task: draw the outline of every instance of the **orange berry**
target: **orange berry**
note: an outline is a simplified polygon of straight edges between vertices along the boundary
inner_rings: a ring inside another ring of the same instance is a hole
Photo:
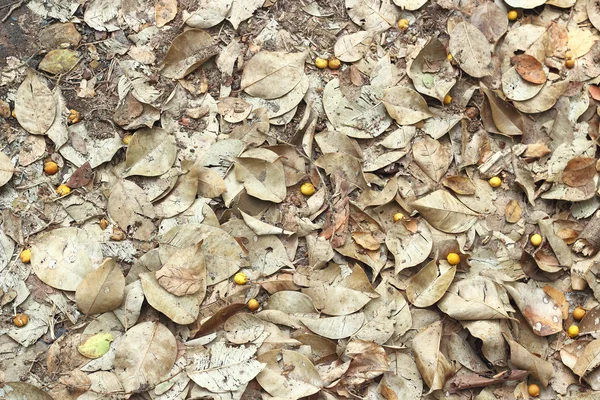
[[[59,169],[58,165],[54,162],[53,161],[49,161],[44,164],[44,172],[49,175],[52,175],[57,173]]]
[[[20,314],[15,315],[13,319],[13,322],[15,326],[20,327],[27,325],[29,319],[27,315],[23,313],[18,313]]]

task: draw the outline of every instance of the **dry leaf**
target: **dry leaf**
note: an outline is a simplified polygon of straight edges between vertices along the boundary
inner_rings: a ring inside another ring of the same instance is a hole
[[[150,306],[166,315],[170,319],[174,322],[179,324],[186,325],[193,323],[197,319],[200,309],[200,305],[204,299],[205,292],[182,296],[177,296],[169,292],[160,285],[157,280],[154,272],[140,274],[144,295]]]
[[[566,184],[572,187],[578,187],[583,186],[590,182],[596,175],[596,168],[595,170],[596,159],[589,157],[577,157],[570,160],[567,164],[562,175],[562,181]]]
[[[528,285],[523,283],[515,282],[503,282],[503,284],[525,318],[532,328],[534,333],[540,336],[547,336],[562,331],[562,322],[563,318],[560,309],[552,297],[548,296],[543,290],[537,287],[532,283]]]
[[[157,176],[166,173],[176,160],[177,149],[173,135],[168,134],[165,130],[158,128],[152,129],[142,129],[137,131],[133,136],[127,149],[126,166],[127,167],[125,176],[132,176],[136,175],[147,176]]]
[[[595,369],[600,363],[600,339],[596,339],[588,343],[582,353],[577,360],[575,364],[572,368],[573,372],[580,377],[584,376],[590,371]]]
[[[177,354],[177,344],[174,336],[166,327],[158,322],[144,322],[135,326],[125,333],[117,345],[114,364],[115,372],[125,391],[130,392],[136,392],[145,390],[158,384],[171,369],[175,362]]]
[[[441,142],[426,135],[422,140],[416,141],[413,144],[413,156],[416,163],[428,177],[437,182],[444,176],[453,160],[453,156],[449,142]]]
[[[218,54],[218,50],[211,36],[203,30],[195,29],[191,29],[182,33],[175,38],[171,44],[161,66],[161,74],[167,78],[176,79],[182,79],[199,67],[210,58]]]
[[[426,265],[417,273],[407,281],[407,287],[406,294],[409,301],[416,307],[427,307],[432,305],[442,298],[453,281],[456,271],[456,266],[452,266],[445,260],[439,261],[439,266],[435,259]]]
[[[229,13],[227,20],[232,24],[233,28],[237,30],[239,24],[252,16],[254,12],[264,4],[264,0],[249,0],[239,1],[235,0],[233,4]]]
[[[542,359],[531,353],[520,344],[514,340],[506,339],[510,346],[511,354],[511,362],[516,367],[531,372],[532,376],[536,379],[545,387],[547,386],[549,381],[554,375],[555,371],[551,363]]]
[[[444,186],[450,189],[455,193],[462,195],[471,195],[475,194],[476,189],[472,181],[468,177],[464,176],[445,176],[440,183]]]
[[[156,272],[156,279],[162,287],[171,293],[177,296],[182,296],[195,294],[201,292],[198,296],[203,298],[206,290],[206,281],[205,277],[206,271],[204,256],[201,251],[202,241],[195,245],[181,250],[175,256],[171,257],[163,267]]]
[[[306,53],[296,53],[274,52],[263,51],[256,54],[248,61],[243,70],[241,82],[241,88],[249,95],[266,99],[272,99],[280,97],[292,90],[304,76],[304,61],[306,57]]]
[[[226,18],[233,4],[233,0],[223,0],[219,1],[205,0],[200,0],[197,9],[190,13],[185,9],[183,13],[183,19],[186,24],[194,28],[206,29],[217,25]]]
[[[238,181],[243,183],[246,190],[250,196],[256,197],[262,200],[278,203],[282,202],[286,195],[287,191],[285,183],[285,174],[282,162],[277,154],[267,149],[256,149],[256,151],[246,152],[236,159],[235,168],[235,176]]]
[[[0,187],[1,187],[10,181],[15,171],[13,164],[11,160],[7,155],[0,151]]]
[[[385,90],[384,96],[381,100],[390,116],[400,125],[410,125],[430,117],[433,115],[430,111],[424,98],[417,92],[405,86],[396,86]]]
[[[514,56],[511,59],[511,63],[515,65],[515,69],[522,78],[526,81],[536,84],[540,85],[545,83],[547,78],[541,63],[534,57],[525,53],[520,55]]]
[[[485,2],[475,8],[471,16],[471,24],[481,31],[490,43],[496,43],[506,32],[508,28],[508,20],[505,15],[506,12],[495,3],[491,2]]]
[[[123,326],[126,331],[135,325],[140,315],[144,298],[143,288],[140,280],[137,280],[125,286],[123,300],[120,306],[116,309],[113,312]]]
[[[171,21],[176,17],[177,13],[177,0],[157,0],[155,7],[155,21],[157,27],[161,27],[165,25]]]
[[[335,56],[341,61],[350,63],[360,60],[366,53],[373,39],[372,37],[372,33],[365,31],[361,31],[354,33],[345,35],[339,38],[335,44],[334,51]]]
[[[469,23],[464,21],[457,24],[450,33],[449,50],[453,57],[457,62],[463,71],[477,79],[490,74],[490,65],[492,64],[491,55],[491,47],[488,41],[481,31]]]
[[[507,314],[514,311],[510,305],[507,295],[499,286],[489,279],[481,277],[469,278],[453,283],[441,299],[437,302],[437,306],[450,317],[460,321],[471,320],[506,319],[511,317]]]
[[[95,270],[87,274],[80,284],[77,287],[75,296],[78,308],[86,315],[93,314],[98,314],[116,309],[121,303],[123,299],[125,286],[125,279],[119,266],[113,258],[108,258]]]
[[[437,229],[449,233],[460,233],[469,229],[477,220],[477,214],[473,212],[447,192],[442,190],[438,190],[413,202],[411,205],[423,216],[427,222]]]
[[[453,372],[453,368],[446,358],[440,351],[440,347],[443,327],[439,321],[432,324],[427,328],[415,336],[412,341],[412,347],[417,367],[423,379],[430,389],[428,393],[431,393],[442,388],[446,380]]]
[[[450,62],[447,58],[446,50],[444,46],[439,40],[434,38],[427,43],[412,62],[407,72],[418,92],[436,98],[442,102],[444,98],[456,83],[456,74]]]
[[[293,400],[308,396],[319,391],[323,385],[319,373],[310,360],[300,353],[293,351],[280,349],[282,350],[272,350],[257,357],[258,361],[266,364],[264,369],[256,378],[261,387],[267,391],[271,396]]]
[[[301,322],[309,329],[313,332],[329,339],[341,339],[349,337],[353,335],[361,328],[365,321],[365,316],[362,312],[349,315],[325,318],[300,318]]]
[[[403,269],[415,266],[424,261],[429,255],[433,247],[433,238],[429,228],[423,221],[418,221],[416,230],[412,231],[407,229],[405,225],[401,223],[397,223],[387,232],[385,244],[393,255],[395,260],[395,272],[400,273]]]
[[[27,76],[18,89],[16,95],[14,112],[18,122],[22,127],[30,133],[40,135],[45,134],[52,125],[54,121],[57,110],[55,100],[44,79],[39,76],[32,71],[28,71]]]
[[[378,32],[376,33],[387,31],[390,27],[394,27],[398,18],[398,13],[396,8],[390,4],[389,0],[377,0],[373,1],[355,0],[346,0],[345,3],[346,10],[350,19],[358,25],[365,31]]]
[[[521,218],[521,208],[517,200],[512,200],[507,203],[505,210],[505,217],[507,222],[512,223],[517,223]]]

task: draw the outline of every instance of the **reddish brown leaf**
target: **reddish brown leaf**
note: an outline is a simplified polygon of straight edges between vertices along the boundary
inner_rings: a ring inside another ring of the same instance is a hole
[[[522,54],[511,58],[511,63],[514,64],[516,70],[519,75],[525,80],[532,83],[537,84],[542,84],[546,82],[546,76],[541,63],[534,57],[526,54]]]
[[[86,162],[74,172],[66,184],[68,186],[72,189],[77,188],[83,187],[89,184],[93,177],[93,172],[90,163]]]
[[[594,158],[586,157],[576,157],[569,161],[563,172],[562,178],[564,183],[572,187],[579,187],[585,185],[592,180],[596,173],[596,169],[595,167],[596,161]]]
[[[521,208],[519,204],[516,200],[512,200],[506,205],[505,212],[505,217],[507,222],[511,223],[515,223],[519,221],[521,217]]]
[[[444,186],[450,189],[454,192],[458,194],[465,195],[471,195],[475,194],[476,188],[468,177],[464,176],[449,176],[444,178],[441,182]]]
[[[590,85],[589,88],[589,92],[591,96],[594,100],[600,100],[600,87],[595,85]]]

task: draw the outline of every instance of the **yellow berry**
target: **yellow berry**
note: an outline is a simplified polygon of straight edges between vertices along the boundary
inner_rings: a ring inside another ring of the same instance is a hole
[[[409,22],[407,19],[403,18],[398,21],[398,27],[399,29],[404,31],[405,30],[409,27]]]
[[[453,65],[457,65],[457,64],[452,55],[452,54],[449,53],[447,56],[447,60]]]
[[[508,12],[507,16],[510,21],[514,21],[518,18],[518,14],[517,11],[513,10],[512,10]]]
[[[443,104],[445,105],[449,105],[452,101],[452,97],[449,95],[445,95],[444,99],[443,100]]]
[[[13,321],[14,325],[18,327],[22,327],[26,325],[28,323],[28,319],[29,319],[27,315],[23,313],[18,313],[20,314],[15,315],[13,319]]]
[[[528,393],[530,396],[537,397],[540,395],[540,389],[538,385],[536,384],[532,384],[528,386]]]
[[[123,144],[127,145],[131,142],[132,138],[133,135],[129,135],[125,136],[122,140]]]
[[[575,66],[575,60],[573,59],[567,59],[565,62],[565,64],[566,68],[571,69]]]
[[[538,246],[542,243],[543,239],[541,235],[537,234],[533,234],[530,238],[530,242],[532,245],[537,247]]]
[[[245,273],[241,272],[237,273],[236,273],[234,277],[234,282],[238,285],[244,285],[247,281],[247,277]]]
[[[579,330],[578,326],[574,325],[571,325],[568,329],[568,335],[570,338],[574,338],[578,336],[579,334]]]
[[[447,256],[447,262],[451,265],[457,265],[459,264],[461,260],[459,254],[455,253],[449,253]]]
[[[70,187],[64,184],[60,184],[56,190],[56,193],[61,197],[66,195],[70,193],[71,191]]]
[[[333,70],[336,70],[340,68],[341,66],[341,62],[339,59],[335,58],[330,58],[328,61],[328,67]]]
[[[327,68],[328,64],[328,62],[326,59],[320,58],[316,58],[315,62],[315,66],[320,69],[322,69]]]
[[[568,60],[572,59],[574,58],[573,53],[569,52],[565,53],[565,59]]]
[[[502,181],[499,177],[495,176],[489,180],[490,187],[491,185],[493,188],[497,188],[501,186],[502,182]]]
[[[313,184],[309,182],[305,182],[307,183],[302,184],[300,190],[302,194],[306,196],[310,196],[315,193],[315,188]]]
[[[20,254],[20,260],[24,263],[29,263],[31,259],[31,250],[29,249],[24,249]]]
[[[573,318],[578,321],[582,319],[585,316],[586,312],[582,307],[576,307],[573,312]]]
[[[399,213],[394,214],[393,218],[394,222],[397,222],[403,219],[404,219],[404,214],[399,212]]]
[[[256,311],[259,307],[259,303],[256,299],[252,299],[248,301],[247,306],[250,311]]]
[[[71,108],[68,118],[68,123],[73,124],[78,123],[81,119],[81,115],[79,111],[72,109]]]
[[[107,219],[103,218],[99,221],[99,225],[102,230],[104,230],[108,227],[109,223],[109,221]]]
[[[57,173],[59,168],[58,169],[58,165],[55,162],[51,161],[49,161],[44,164],[44,172],[49,175],[52,175]]]

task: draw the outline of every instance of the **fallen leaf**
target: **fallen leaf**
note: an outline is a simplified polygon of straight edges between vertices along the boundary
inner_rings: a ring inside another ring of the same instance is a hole
[[[372,33],[365,31],[359,31],[355,33],[344,35],[337,40],[334,47],[334,54],[341,61],[350,63],[360,60],[366,53],[372,40]]]
[[[433,115],[430,111],[424,98],[417,92],[405,86],[396,86],[385,90],[382,101],[389,115],[400,125],[411,125],[428,118]]]
[[[135,132],[127,149],[126,160],[126,176],[132,176],[136,175],[147,176],[157,176],[166,173],[176,160],[177,149],[173,135],[168,134],[165,130],[158,128],[152,129],[142,129]]]
[[[175,362],[177,354],[177,344],[174,336],[166,327],[158,322],[143,322],[133,327],[123,335],[116,348],[114,371],[126,392],[137,392],[157,385],[171,369]],[[139,351],[130,351],[137,348]]]
[[[517,200],[512,200],[507,203],[505,210],[505,217],[507,222],[512,223],[517,223],[521,218],[521,208]]]
[[[259,384],[264,389],[272,396],[293,400],[308,396],[319,391],[323,385],[319,373],[310,360],[303,355],[294,351],[280,349],[278,350],[272,350],[258,356],[257,360],[262,363],[266,364],[264,369],[256,377]]]
[[[503,292],[499,286],[489,279],[482,277],[468,278],[454,283],[449,287],[444,295],[437,303],[438,308],[452,318],[460,321],[473,320],[506,319],[510,318],[508,312],[514,311],[510,305],[507,295]]]
[[[444,354],[440,352],[440,347],[442,336],[442,323],[438,321],[432,324],[427,328],[415,336],[412,341],[412,347],[417,367],[423,379],[430,389],[428,393],[441,389],[449,376],[453,373],[453,369]]]
[[[119,266],[113,258],[108,258],[96,269],[87,274],[77,287],[75,296],[78,308],[86,315],[93,314],[97,314],[114,310],[121,304],[124,295],[125,279]]]
[[[163,267],[155,273],[156,279],[162,287],[174,295],[179,296],[192,295],[201,292],[198,296],[204,299],[206,281],[205,277],[206,271],[204,256],[201,251],[202,241],[196,244],[196,245],[180,250],[175,256],[171,257]]]
[[[234,1],[228,16],[227,15],[227,20],[232,24],[233,28],[237,30],[238,27],[241,22],[246,20],[252,16],[256,10],[264,5],[264,0],[246,0],[244,1]]]
[[[55,100],[45,81],[39,76],[33,72],[29,71],[26,78],[19,87],[16,94],[14,112],[18,122],[22,127],[30,133],[40,135],[45,134],[52,125],[56,116],[56,105]]]
[[[341,339],[349,337],[356,333],[362,326],[366,318],[362,312],[349,315],[325,318],[300,318],[301,322],[309,328],[313,332],[329,339]]]
[[[304,75],[304,61],[306,57],[306,53],[296,53],[274,52],[263,51],[256,54],[248,61],[244,68],[241,81],[241,89],[251,96],[258,97],[265,99],[273,99],[283,96],[295,87]]]
[[[488,41],[481,31],[469,23],[464,21],[457,24],[450,33],[449,50],[453,57],[457,62],[462,70],[477,79],[490,74],[490,65],[492,64],[491,53],[491,47]]]
[[[451,146],[448,142],[441,142],[426,135],[422,140],[414,141],[412,150],[415,162],[425,173],[428,177],[437,182],[445,175],[453,160],[453,156]]]
[[[163,61],[161,67],[161,74],[167,78],[176,79],[182,79],[186,76],[194,71],[209,59],[218,54],[218,50],[211,36],[203,30],[195,29],[189,29],[176,37],[171,44]]]
[[[7,155],[0,151],[0,187],[4,185],[9,182],[13,175],[15,169],[11,160]]]
[[[542,64],[534,57],[525,53],[520,55],[514,56],[511,59],[511,63],[515,65],[515,68],[519,75],[525,80],[534,84],[544,84],[546,81],[546,75],[542,67]]]
[[[109,351],[110,345],[114,340],[113,334],[108,333],[99,333],[90,337],[83,342],[78,348],[79,353],[88,358],[93,359],[100,358]]]
[[[495,43],[505,34],[508,28],[508,20],[505,15],[506,12],[495,3],[491,2],[486,2],[481,4],[473,10],[471,17],[471,23],[478,29],[479,29],[490,43]]]
[[[418,92],[435,98],[443,102],[444,98],[456,83],[456,74],[450,62],[447,58],[446,50],[443,44],[437,39],[433,38],[427,43],[412,62],[407,72]]]
[[[471,195],[475,194],[476,189],[474,185],[469,177],[457,175],[459,176],[447,176],[442,179],[440,183],[444,186],[450,189],[454,192],[461,195]]]
[[[398,10],[387,0],[366,1],[362,0],[347,0],[345,4],[348,15],[353,22],[360,26],[365,31],[378,32],[383,32],[394,26],[398,18]]]
[[[80,59],[79,53],[69,49],[55,49],[47,53],[40,63],[38,67],[41,70],[56,75],[69,73],[76,65]]]
[[[417,230],[409,231],[403,223],[396,223],[387,233],[385,242],[388,249],[393,255],[395,260],[395,273],[399,273],[404,269],[415,266],[427,259],[433,247],[433,238],[429,228],[423,221],[417,221]]]
[[[456,266],[452,266],[448,262],[444,260],[437,262],[434,260],[430,262],[412,277],[408,280],[406,294],[409,301],[416,307],[427,307],[432,305],[442,298],[453,280],[456,272]]]
[[[155,21],[157,27],[161,27],[165,25],[171,21],[176,17],[177,13],[177,0],[158,0],[155,5]]]
[[[17,400],[21,399],[36,400],[52,400],[53,398],[48,394],[44,391],[35,386],[28,383],[22,382],[4,382],[2,388],[0,388],[0,395],[7,400]]]
[[[155,272],[149,272],[140,274],[144,295],[150,306],[164,314],[175,323],[186,325],[193,323],[197,319],[200,309],[200,305],[204,299],[205,293],[188,295],[182,296],[173,295],[161,286],[156,279]]]
[[[532,354],[520,344],[514,340],[507,339],[507,341],[510,346],[512,364],[516,367],[531,372],[532,376],[536,379],[546,388],[550,380],[554,376],[555,371],[551,363]]]
[[[198,2],[198,7],[190,13],[186,10],[183,11],[183,19],[186,24],[194,28],[206,29],[215,26],[224,20],[227,16],[233,4],[233,0],[222,0],[217,2],[209,0],[202,0]]]
[[[469,229],[477,220],[477,214],[473,212],[447,192],[443,190],[438,190],[415,201],[411,204],[425,219],[429,223],[435,228],[448,233],[460,233]]]
[[[145,300],[141,280],[137,280],[125,286],[123,300],[120,306],[112,311],[123,326],[126,331],[135,325],[140,315],[144,298]]]
[[[595,170],[596,159],[589,157],[575,157],[568,162],[562,174],[562,181],[569,186],[574,187],[578,187],[586,185],[589,182],[596,176],[596,168]]]

